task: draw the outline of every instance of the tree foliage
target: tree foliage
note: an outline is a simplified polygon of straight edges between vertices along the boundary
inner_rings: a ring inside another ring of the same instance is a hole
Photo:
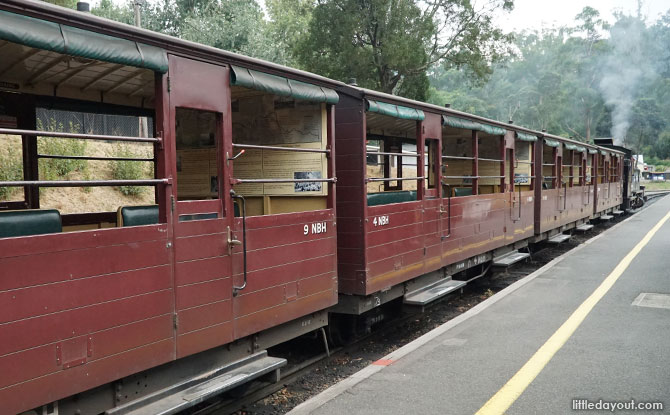
[[[360,85],[389,93],[395,93],[417,99],[425,98],[428,88],[427,70],[435,65],[463,69],[472,79],[483,79],[491,73],[491,64],[500,61],[506,53],[510,37],[494,26],[492,20],[493,13],[500,9],[509,10],[513,4],[511,0],[488,0],[484,6],[477,8],[469,0],[439,0],[427,1],[405,0],[319,0],[312,12],[308,33],[298,41],[294,52],[298,62],[306,69],[329,77],[345,81],[354,76]]]
[[[428,73],[431,84],[429,100],[438,105],[451,104],[454,108],[507,122],[509,120],[538,130],[545,129],[552,133],[591,142],[594,137],[614,137],[620,142],[649,156],[670,157],[670,126],[666,114],[670,113],[670,51],[667,47],[670,41],[670,12],[653,24],[647,24],[642,16],[616,15],[612,25],[603,20],[596,9],[586,7],[575,18],[574,24],[535,32],[515,33],[514,46],[518,55],[496,66],[487,84],[476,86],[469,84],[463,70],[436,68]],[[616,122],[625,122],[625,130],[615,128]],[[623,118],[615,112],[625,109]]]

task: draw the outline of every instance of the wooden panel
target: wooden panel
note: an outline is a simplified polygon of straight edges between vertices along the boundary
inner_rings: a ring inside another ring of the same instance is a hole
[[[178,336],[177,341],[177,357],[179,358],[225,344],[233,341],[233,325],[232,321],[226,321],[200,330],[194,331]],[[223,319],[222,315],[219,320]]]
[[[306,258],[305,260],[255,271],[248,273],[248,284],[244,291],[252,292],[265,289],[285,283],[287,280],[287,275],[292,276],[292,280],[302,280],[319,274],[319,270],[328,270],[325,272],[333,272],[336,268],[336,258],[335,254],[330,254],[322,257],[312,258]],[[240,274],[236,274],[236,280],[241,280]]]
[[[63,370],[0,390],[0,402],[3,402],[3,413],[12,414],[17,413],[31,409],[44,403],[54,401],[71,395],[73,391],[83,391],[167,362],[173,357],[174,342],[170,339],[150,344],[146,346],[137,348],[83,365],[73,367],[67,370]]]
[[[176,309],[180,310],[218,301],[230,299],[232,296],[232,284],[231,277],[224,278],[182,286],[176,287]]]
[[[86,358],[86,364],[141,346],[172,338],[173,332],[171,316],[167,315],[133,323],[86,335],[75,339],[82,339],[91,352]],[[2,376],[0,380],[0,388],[46,375],[53,372],[62,371],[67,360],[57,361],[62,343],[58,342],[30,349],[0,357],[0,372]],[[90,348],[86,343],[90,342]]]
[[[60,341],[75,336],[93,332],[165,314],[172,313],[172,290],[163,290],[151,293],[75,309],[24,320],[7,323],[0,326],[0,336],[3,340],[0,344],[0,355],[6,354],[56,341]]]
[[[4,270],[0,279],[0,290],[6,290],[75,279],[124,271],[134,269],[157,266],[168,263],[168,252],[165,240],[160,240],[109,246],[99,246],[95,247],[5,258],[0,259],[0,270]],[[74,268],[71,264],[78,264]]]
[[[231,300],[224,300],[184,310],[178,311],[178,331],[179,335],[217,325],[222,321],[227,321],[232,319],[232,313]]]
[[[285,321],[289,321],[309,314],[308,310],[320,310],[329,307],[337,302],[337,291],[333,289],[336,285],[336,279],[333,278],[331,288],[314,295],[299,298],[280,307],[280,310],[276,307],[270,308],[251,314],[241,317],[235,320],[235,329],[236,337],[243,337],[255,333],[264,329],[278,325]]]
[[[171,282],[169,266],[155,267],[63,282],[32,287],[0,293],[0,324],[12,321],[86,306],[170,288]]]
[[[0,258],[64,251],[83,249],[100,246],[118,245],[148,241],[163,240],[167,239],[167,225],[155,225],[134,227],[102,229],[94,231],[88,231],[42,235],[0,239]]]

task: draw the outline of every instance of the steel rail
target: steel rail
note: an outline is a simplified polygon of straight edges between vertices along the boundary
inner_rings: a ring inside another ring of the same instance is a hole
[[[50,187],[80,187],[113,186],[154,186],[163,184],[164,185],[170,184],[169,179],[141,179],[139,180],[99,180],[69,181],[0,181],[0,187],[23,187],[27,186]]]
[[[389,156],[406,157],[419,158],[420,156],[419,154],[413,153],[400,153],[380,152],[366,152],[366,155],[374,155]]]
[[[424,177],[411,177],[405,178],[401,177],[399,178],[366,178],[366,182],[383,182],[402,181],[419,180],[423,180],[426,178]]]
[[[232,178],[233,184],[254,183],[307,183],[324,182],[328,182],[335,183],[338,178],[317,179],[242,179]]]
[[[471,160],[475,160],[475,158],[474,157],[460,156],[444,156],[443,154],[442,159],[452,159]]]
[[[233,148],[250,149],[262,149],[276,151],[298,152],[313,153],[330,154],[331,150],[329,149],[319,149],[297,148],[290,148],[275,146],[254,145],[248,144],[232,144]]]
[[[160,138],[119,136],[109,135],[82,134],[76,133],[53,132],[34,130],[16,129],[0,128],[0,134],[11,135],[22,135],[59,138],[95,140],[131,142],[138,142],[159,143],[162,141]]]
[[[79,160],[102,161],[127,161],[150,162],[155,162],[156,160],[152,158],[136,158],[114,157],[106,157],[84,156],[78,156],[56,155],[48,155],[38,154],[36,157],[46,159],[66,159]]]

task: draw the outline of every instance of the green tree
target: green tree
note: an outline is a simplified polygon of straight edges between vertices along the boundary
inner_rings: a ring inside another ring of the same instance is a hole
[[[307,69],[329,77],[344,80],[355,77],[360,85],[389,93],[399,93],[412,98],[425,99],[428,91],[427,72],[434,64],[447,68],[463,68],[471,79],[483,79],[491,73],[491,64],[499,61],[506,55],[510,37],[494,26],[491,18],[499,10],[511,10],[514,3],[510,0],[490,0],[484,8],[478,9],[468,0],[436,0],[427,2],[415,0],[320,0],[313,11],[308,34],[298,43],[295,53],[298,61]]]
[[[76,9],[76,5],[78,0],[43,0],[45,1],[52,4],[72,9]]]
[[[299,67],[300,63],[296,58],[294,52],[297,48],[300,42],[309,35],[310,24],[314,7],[314,0],[266,0],[265,4],[269,17],[267,24],[267,38],[272,40],[274,46],[277,54],[275,62],[290,66]]]

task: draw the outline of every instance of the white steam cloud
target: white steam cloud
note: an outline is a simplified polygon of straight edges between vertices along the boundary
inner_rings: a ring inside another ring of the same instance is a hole
[[[628,19],[617,23],[611,30],[610,44],[612,48],[602,62],[602,76],[599,87],[606,105],[611,108],[612,125],[611,134],[616,145],[621,145],[626,136],[631,123],[631,119],[634,102],[642,81],[652,78],[655,73],[650,60],[645,55],[645,28],[643,23],[635,19]]]

